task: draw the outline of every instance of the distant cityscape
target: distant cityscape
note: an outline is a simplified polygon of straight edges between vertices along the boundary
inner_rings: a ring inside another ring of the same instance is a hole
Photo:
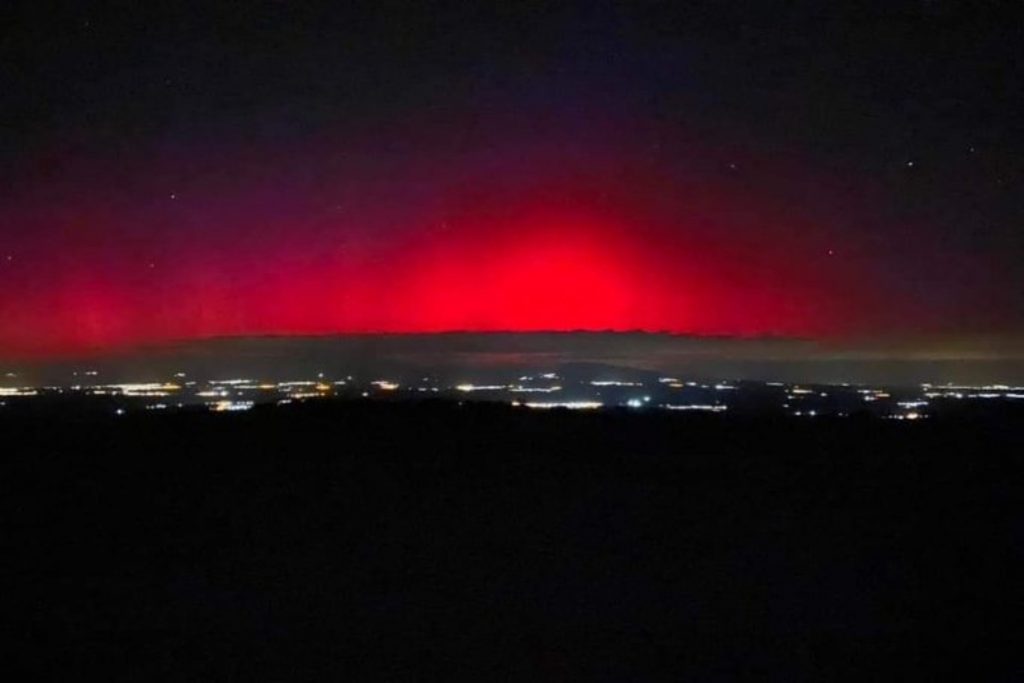
[[[0,389],[0,410],[30,403],[98,399],[116,415],[149,411],[206,410],[217,412],[245,411],[261,405],[278,406],[332,399],[393,401],[435,399],[453,401],[485,401],[536,410],[608,410],[787,415],[796,418],[868,416],[897,420],[920,420],[969,407],[983,409],[987,406],[1015,404],[1024,407],[1024,386],[993,384],[976,386],[926,383],[911,387],[868,386],[855,384],[802,384],[785,382],[714,380],[652,375],[648,372],[596,368],[592,377],[576,373],[542,372],[480,382],[445,382],[429,376],[358,378],[354,376],[332,377],[323,373],[278,382],[249,377],[210,379],[194,377],[183,371],[156,382],[107,383],[98,370],[75,371],[67,385],[19,386],[16,373],[7,373]]]

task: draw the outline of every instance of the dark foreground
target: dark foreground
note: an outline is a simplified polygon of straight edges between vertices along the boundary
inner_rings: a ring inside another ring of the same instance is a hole
[[[7,680],[209,681],[436,680],[941,680],[968,663],[957,679],[1019,680],[1020,593],[1024,427],[1010,417],[901,423],[872,420],[770,421],[615,414],[549,414],[480,405],[333,404],[230,415],[189,414],[112,418],[2,417],[3,590]]]

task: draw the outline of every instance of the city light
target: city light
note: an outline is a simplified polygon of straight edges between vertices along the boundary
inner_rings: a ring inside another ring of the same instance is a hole
[[[209,405],[212,412],[236,412],[251,410],[255,404],[251,401],[220,401]]]
[[[659,407],[669,410],[678,411],[691,411],[714,412],[714,413],[727,411],[728,407],[723,405],[699,404],[661,404]]]
[[[549,387],[528,387],[520,385],[515,385],[509,388],[509,391],[513,393],[554,393],[562,390],[562,387],[557,385]]]
[[[477,385],[466,383],[462,384],[456,385],[455,389],[458,391],[468,393],[482,391],[498,391],[506,389],[508,385]]]
[[[603,402],[591,401],[569,401],[565,402],[524,402],[526,403],[513,402],[512,405],[516,406],[521,405],[533,409],[546,409],[563,408],[573,410],[589,410],[598,409],[603,406]]]
[[[683,381],[667,376],[648,382],[637,376],[565,378],[553,371],[521,376],[519,381],[508,384],[499,381],[461,382],[444,385],[430,377],[414,378],[406,393],[411,396],[428,396],[451,400],[464,396],[477,395],[484,400],[502,400],[529,407],[588,408],[618,406],[638,411],[650,408],[673,412],[735,412],[735,402],[745,402],[745,413],[751,405],[784,410],[787,414],[800,417],[868,415],[898,420],[919,420],[951,410],[949,403],[1016,401],[1024,400],[1024,391],[1008,382],[977,385],[923,383],[912,390],[837,384],[811,386],[776,382],[734,382],[725,380]],[[83,372],[74,372],[74,383],[33,386],[0,387],[0,399],[5,399],[5,407],[39,397],[76,397],[115,398],[125,403],[121,409],[159,411],[201,405],[217,412],[244,410],[258,403],[286,405],[289,401],[370,399],[401,390],[407,377],[361,381],[355,379],[325,380],[320,372],[309,378],[295,377],[283,381],[240,377],[205,380],[198,377],[185,381],[179,372],[166,381],[82,383]],[[645,387],[646,394],[608,398],[609,390],[634,390]],[[786,390],[762,394],[753,405],[747,401],[758,388],[778,387]],[[563,394],[563,400],[521,400],[519,396]],[[550,380],[560,377],[556,385]]]

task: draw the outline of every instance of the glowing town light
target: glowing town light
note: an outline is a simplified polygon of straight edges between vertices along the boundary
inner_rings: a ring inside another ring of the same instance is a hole
[[[547,387],[528,387],[520,385],[515,385],[509,388],[509,391],[513,393],[554,393],[562,390],[562,386],[558,385]]]
[[[183,388],[180,385],[171,383],[128,383],[111,385],[100,388],[100,390],[110,394],[121,394],[126,396],[147,397],[160,397],[167,396],[171,393],[179,391]]]
[[[642,399],[636,398],[632,398],[634,399],[629,399],[626,403],[627,406],[631,408],[639,408],[643,407],[644,403]]]
[[[7,388],[0,387],[0,397],[29,396],[37,396],[38,391],[29,387]]]
[[[569,401],[565,402],[524,402],[526,403],[513,402],[512,405],[516,406],[521,405],[533,409],[548,409],[563,408],[573,410],[587,410],[598,409],[603,406],[603,402],[591,401]]]
[[[904,414],[898,414],[887,416],[887,419],[898,420],[902,421],[905,420],[918,420],[925,419],[927,415],[915,412],[911,412]]]
[[[621,381],[615,380],[593,380],[589,382],[589,385],[597,387],[639,387],[644,386],[642,382]]]
[[[383,391],[392,391],[397,390],[400,386],[400,384],[386,380],[377,380],[370,383],[375,386],[379,389]]]
[[[902,401],[897,403],[898,406],[904,408],[909,409],[921,407],[929,405],[929,402],[926,400],[914,400],[910,401]]]
[[[662,404],[658,407],[665,409],[675,411],[692,411],[711,412],[715,413],[720,412],[725,412],[728,407],[723,405],[701,404]]]
[[[497,391],[506,389],[507,385],[476,385],[469,383],[464,383],[455,386],[455,389],[461,392],[467,392],[465,393],[480,391]]]
[[[254,404],[252,401],[221,401],[209,404],[210,410],[214,412],[237,412],[250,410]]]

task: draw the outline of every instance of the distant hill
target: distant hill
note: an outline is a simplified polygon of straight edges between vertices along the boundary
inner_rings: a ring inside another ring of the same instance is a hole
[[[167,378],[178,372],[205,379],[243,376],[276,379],[317,376],[333,377],[350,375],[362,377],[430,375],[442,380],[467,381],[554,370],[573,364],[597,364],[653,373],[744,379],[774,379],[791,381],[913,384],[921,382],[1024,383],[1024,356],[1012,343],[996,347],[901,345],[841,345],[784,337],[710,337],[644,332],[503,332],[451,332],[432,334],[366,334],[315,336],[222,337],[134,349],[106,356],[26,365],[0,365],[2,384],[39,383],[69,384],[86,371],[95,371],[110,381],[140,381]]]

